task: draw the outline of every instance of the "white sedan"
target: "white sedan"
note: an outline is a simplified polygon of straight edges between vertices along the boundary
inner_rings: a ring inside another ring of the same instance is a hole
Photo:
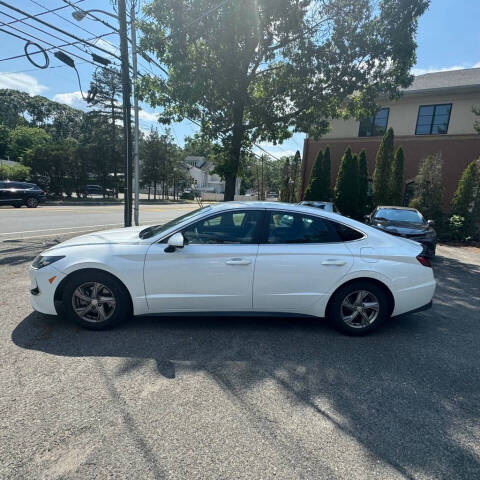
[[[422,256],[422,246],[413,241],[393,236],[343,216],[310,207],[279,203],[253,202],[244,203],[232,202],[201,208],[160,226],[136,227],[94,233],[74,238],[48,249],[35,259],[30,270],[32,307],[45,314],[62,314],[85,327],[98,329],[113,325],[134,315],[171,314],[205,312],[242,315],[288,314],[327,317],[342,331],[356,335],[371,331],[387,318],[431,306],[436,284],[429,260]]]

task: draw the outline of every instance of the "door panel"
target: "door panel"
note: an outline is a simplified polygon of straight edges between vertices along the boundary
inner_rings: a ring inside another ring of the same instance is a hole
[[[150,311],[157,313],[169,311],[250,311],[252,307],[252,293],[253,275],[258,248],[256,244],[210,245],[206,244],[189,245],[170,253],[164,251],[166,244],[153,244],[148,251],[145,263],[144,276],[146,293]]]
[[[328,295],[331,289],[351,268],[353,261],[350,251],[340,239],[332,222],[321,218],[301,213],[272,211],[267,215],[266,224],[267,228],[264,243],[259,246],[254,278],[253,310],[278,312],[313,313],[313,306]]]
[[[260,311],[310,313],[313,305],[326,296],[331,289],[350,269],[353,263],[351,254],[343,243],[327,243],[323,244],[296,244],[274,245],[260,245],[255,269],[254,282],[253,309]]]

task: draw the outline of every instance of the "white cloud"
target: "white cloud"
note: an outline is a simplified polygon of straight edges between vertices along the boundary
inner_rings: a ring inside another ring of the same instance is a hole
[[[459,65],[440,67],[415,68],[412,69],[411,72],[414,75],[422,75],[430,73],[449,71],[465,69],[470,68],[480,68],[480,61],[472,65]]]
[[[273,156],[273,157],[278,158],[285,156],[295,156],[296,150],[289,149],[283,146],[279,145],[274,145],[270,143],[266,142],[262,142],[258,145]],[[253,147],[254,152],[260,155],[266,153],[258,148]]]
[[[18,73],[0,72],[0,89],[13,89],[22,91],[26,92],[31,95],[38,95],[49,88],[40,84],[33,76],[22,73]]]
[[[158,114],[157,114],[153,112],[148,112],[142,109],[140,109],[139,112],[139,119],[145,121],[152,122],[156,122],[158,119]]]
[[[87,103],[83,100],[82,95],[80,91],[73,91],[75,92],[59,93],[54,95],[53,100],[60,103],[66,104],[72,107],[85,110],[87,105]]]

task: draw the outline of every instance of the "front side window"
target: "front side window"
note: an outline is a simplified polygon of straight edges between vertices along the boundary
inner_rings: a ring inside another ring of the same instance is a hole
[[[326,243],[339,241],[339,239],[329,222],[317,217],[287,212],[278,212],[274,211],[269,213],[268,226],[267,243],[272,244]]]
[[[199,221],[186,227],[182,232],[184,236],[186,244],[247,244],[256,243],[257,232],[262,216],[262,211],[246,210],[244,211],[235,211],[222,213]]]
[[[367,118],[360,121],[358,137],[377,136],[383,136],[387,128],[389,112],[389,108],[382,108],[373,116]]]
[[[419,107],[416,129],[415,134],[418,135],[428,135],[447,134],[452,104],[440,104],[438,105],[425,105]]]

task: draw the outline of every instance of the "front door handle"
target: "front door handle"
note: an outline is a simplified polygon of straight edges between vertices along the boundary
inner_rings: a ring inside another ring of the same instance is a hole
[[[346,264],[346,261],[344,261],[337,259],[329,259],[322,262],[322,265],[331,266],[342,266]]]
[[[228,265],[247,265],[251,264],[251,260],[240,258],[234,258],[227,260],[225,263]]]

